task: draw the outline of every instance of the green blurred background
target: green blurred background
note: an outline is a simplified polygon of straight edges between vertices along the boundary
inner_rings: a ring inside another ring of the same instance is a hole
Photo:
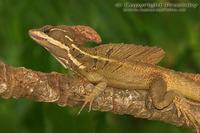
[[[86,0],[79,1],[69,0],[0,0],[0,59],[6,63],[16,67],[23,66],[35,70],[46,72],[56,71],[65,73],[64,68],[45,50],[30,39],[27,33],[29,29],[39,27],[47,24],[60,25],[58,24],[73,25],[88,25],[96,29],[101,36],[104,43],[117,42],[131,43],[162,47],[166,51],[167,55],[160,64],[166,67],[181,71],[193,72],[200,73],[200,46],[199,42],[200,32],[200,12],[199,8],[189,10],[185,12],[165,12],[159,13],[153,12],[125,12],[120,8],[115,7],[116,3],[123,2],[118,0],[109,1],[105,0],[98,0],[94,1]],[[24,99],[18,100],[8,100],[0,99],[0,133],[57,133],[79,133],[77,132],[87,133],[150,133],[148,132],[157,133],[161,132],[166,133],[170,132],[177,133],[188,133],[193,131],[191,130],[177,127],[156,121],[152,121],[144,120],[124,115],[120,116],[109,113],[93,112],[88,113],[84,110],[77,118],[76,114],[79,108],[60,107],[54,104],[42,103],[38,103]],[[158,0],[152,2],[159,2]]]

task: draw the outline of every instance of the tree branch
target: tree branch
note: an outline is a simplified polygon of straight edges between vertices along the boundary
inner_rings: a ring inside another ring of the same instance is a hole
[[[53,72],[51,73],[44,73],[35,71],[21,67],[22,68],[15,68],[0,62],[0,96],[5,99],[12,98],[24,98],[31,99],[35,101],[44,102],[49,102],[56,103],[61,106],[79,106],[83,104],[83,101],[79,100],[88,94],[91,93],[93,85],[85,80],[76,75],[72,76],[65,76],[65,75]],[[159,110],[155,109],[149,96],[147,91],[143,90],[129,90],[112,88],[108,87],[103,94],[96,98],[93,104],[93,110],[96,110],[106,112],[110,112],[118,114],[126,114],[131,115],[135,117],[143,118],[151,120],[158,120],[179,126],[185,126],[192,127],[195,125],[189,120],[193,118],[183,115],[182,113],[180,117],[177,116],[177,112],[176,108],[173,104],[163,110]],[[200,119],[200,110],[199,112],[200,105],[185,99],[179,98],[178,103],[187,111],[198,119]],[[87,90],[83,88],[89,88],[91,88]],[[86,86],[91,86],[87,87]]]
[[[91,93],[94,86],[90,83],[77,75],[71,76],[65,76],[65,75],[53,72],[54,73],[45,73],[39,72],[24,68],[14,68],[7,65],[3,63],[0,63],[0,96],[3,98],[26,98],[41,102],[49,102],[56,103],[61,106],[79,106],[84,103],[79,99],[83,99],[87,95]],[[179,126],[194,127],[198,133],[199,132],[200,122],[200,104],[191,101],[181,96],[176,97],[171,105],[161,110],[158,110],[153,106],[151,97],[148,94],[148,90],[133,90],[119,89],[107,87],[103,94],[102,94],[95,99],[93,103],[92,109],[105,112],[112,112],[118,114],[126,114],[134,116],[151,120],[158,120]],[[91,28],[87,26],[68,26],[64,28],[72,33],[76,40],[77,46],[82,46],[85,42],[92,41],[97,43],[101,43],[101,39],[97,32]]]

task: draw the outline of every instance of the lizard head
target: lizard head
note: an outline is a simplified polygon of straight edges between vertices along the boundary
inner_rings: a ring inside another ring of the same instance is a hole
[[[57,26],[47,25],[45,26],[37,29],[33,29],[29,30],[29,34],[31,38],[37,42],[53,54],[58,54],[57,50],[58,51],[62,51],[64,49],[68,49],[72,50],[74,48],[71,48],[72,45],[76,45],[78,47],[85,44],[85,43],[89,41],[97,43],[101,43],[101,39],[97,32],[91,28],[87,26],[67,26],[61,25]]]
[[[92,41],[98,43],[102,42],[100,37],[92,28],[85,26],[62,26],[64,25],[58,26],[54,26],[48,25],[41,28],[35,29],[30,30],[29,33],[30,37],[46,49],[62,64],[66,67],[68,63],[69,60],[73,62],[74,64],[75,65],[80,67],[81,63],[78,62],[73,56],[74,53],[72,45],[76,45],[78,47],[82,45],[86,42],[88,41]]]
[[[48,43],[53,43],[49,41],[53,39],[66,45],[70,45],[72,43],[78,46],[84,45],[88,41],[97,43],[97,44],[101,43],[101,39],[97,32],[93,29],[87,26],[69,26],[61,25],[57,26],[47,25],[45,26],[37,29],[33,29],[29,31],[29,35],[36,41],[42,45],[46,45],[48,41]],[[51,38],[53,38],[52,39],[48,39]]]

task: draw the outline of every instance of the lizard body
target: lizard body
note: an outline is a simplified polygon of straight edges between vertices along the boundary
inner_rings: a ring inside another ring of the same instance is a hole
[[[77,73],[96,85],[92,94],[85,98],[85,102],[81,109],[88,103],[90,103],[90,109],[93,100],[108,86],[123,89],[142,89],[149,90],[156,108],[161,109],[167,106],[172,102],[175,95],[177,94],[193,100],[200,101],[200,75],[182,73],[155,65],[162,59],[164,54],[164,50],[155,47],[151,48],[142,46],[130,45],[126,45],[122,44],[118,45],[111,44],[107,45],[102,45],[92,48],[84,48],[79,46],[83,43],[89,41],[93,41],[100,42],[100,38],[96,34],[95,37],[89,35],[92,31],[93,35],[95,32],[91,29],[88,30],[88,27],[82,27],[79,29],[83,29],[81,33],[85,33],[80,35],[83,38],[77,38],[75,34],[80,34],[75,29],[65,26],[46,26],[39,29],[34,29],[29,32],[31,37],[45,48],[52,53],[55,58],[66,68],[70,68]],[[88,32],[84,32],[86,28]]]
[[[177,72],[176,71],[165,68],[151,64],[141,63],[143,62],[137,62],[137,61],[129,63],[130,62],[117,62],[119,61],[107,62],[103,60],[99,59],[98,58],[95,62],[95,59],[90,57],[85,57],[85,59],[79,59],[80,61],[84,60],[86,61],[82,62],[86,67],[85,71],[88,73],[93,72],[97,73],[103,76],[107,80],[108,84],[108,86],[111,86],[116,88],[127,89],[150,89],[150,86],[153,79],[157,76],[158,76],[165,80],[167,87],[167,91],[174,91],[190,99],[200,101],[200,80],[198,81],[194,81],[194,79],[183,73]],[[75,70],[79,72],[79,69]],[[87,51],[87,49],[84,50]],[[93,62],[93,64],[90,63]],[[196,76],[198,75],[193,75]]]

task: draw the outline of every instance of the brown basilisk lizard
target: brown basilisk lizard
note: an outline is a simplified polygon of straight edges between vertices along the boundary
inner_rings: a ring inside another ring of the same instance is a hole
[[[30,36],[37,42],[45,48],[66,68],[70,68],[77,73],[96,85],[93,92],[88,96],[85,97],[85,102],[82,107],[80,111],[82,110],[87,103],[90,103],[90,111],[93,100],[108,86],[124,89],[140,89],[149,90],[154,106],[158,109],[162,109],[170,105],[173,101],[176,95],[180,95],[186,98],[188,98],[196,101],[200,101],[200,76],[197,74],[193,74],[177,72],[176,71],[161,67],[156,65],[164,56],[164,52],[161,48],[136,45],[118,44],[110,44],[100,45],[93,48],[85,48],[81,46],[83,44],[88,41],[94,41],[100,44],[101,39],[95,31],[89,27],[83,26],[52,26],[48,25],[38,29],[33,29],[29,31]]]

